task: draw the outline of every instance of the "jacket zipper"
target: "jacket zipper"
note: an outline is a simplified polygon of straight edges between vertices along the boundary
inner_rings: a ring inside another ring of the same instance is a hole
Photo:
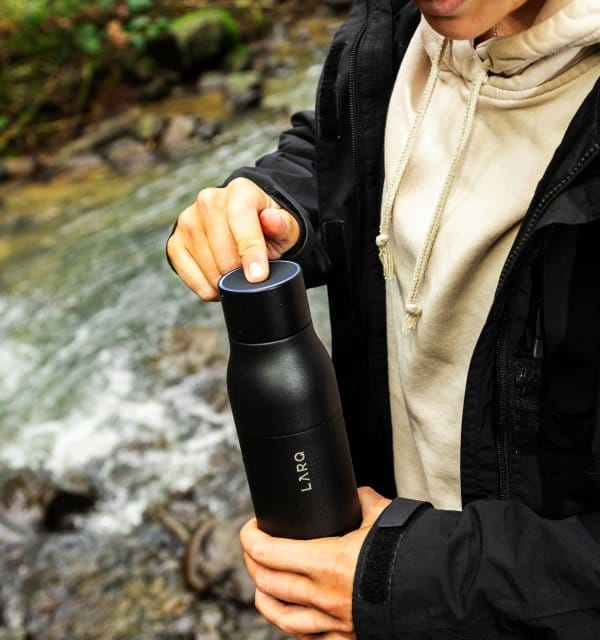
[[[509,442],[508,397],[508,366],[507,343],[509,321],[512,304],[510,298],[506,303],[501,319],[496,352],[496,377],[498,389],[498,433],[496,441],[496,446],[498,469],[498,496],[500,500],[510,499]],[[498,296],[510,273],[513,269],[527,242],[534,231],[540,219],[552,200],[571,184],[583,169],[589,159],[600,150],[600,143],[595,143],[579,160],[565,178],[543,196],[527,223],[508,256],[500,276],[496,295]]]
[[[349,103],[354,186],[356,195],[357,228],[360,236],[362,235],[363,215],[362,186],[362,167],[360,151],[360,123],[356,79],[358,50],[368,26],[371,13],[370,2],[366,1],[366,16],[352,48],[349,61]],[[356,258],[356,273],[358,297],[358,317],[361,335],[365,335],[364,319],[365,297],[360,275],[360,249],[361,243],[357,241]]]

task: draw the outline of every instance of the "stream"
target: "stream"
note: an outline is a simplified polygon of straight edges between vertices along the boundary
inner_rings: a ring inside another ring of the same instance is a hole
[[[0,404],[0,484],[27,472],[53,486],[96,494],[93,507],[75,515],[70,535],[72,552],[79,558],[88,543],[107,550],[111,540],[131,541],[154,505],[167,505],[173,496],[196,494],[203,513],[219,518],[238,512],[231,500],[247,504],[246,485],[234,474],[229,486],[217,483],[219,461],[236,455],[237,441],[224,390],[227,349],[221,306],[199,302],[171,271],[165,260],[165,242],[173,221],[203,187],[219,184],[232,170],[273,149],[286,121],[267,109],[244,114],[229,122],[206,153],[126,177],[102,173],[28,186],[0,202]],[[63,576],[56,566],[73,561],[62,542],[22,530],[28,546],[22,547],[18,526],[0,529],[0,555],[3,542],[12,550],[0,564],[0,638],[94,637],[159,637],[157,627],[123,631],[107,630],[97,621],[97,634],[87,625],[55,626],[54,613],[36,622],[27,611],[39,595],[43,571]],[[323,51],[315,47],[303,64],[294,65],[285,78],[274,83],[264,102],[296,109],[312,107]],[[317,331],[328,345],[325,292],[313,291],[309,294]],[[221,623],[204,623],[205,635],[199,635],[198,614],[183,632],[160,637],[237,637],[219,630]],[[26,556],[35,546],[35,562]],[[36,570],[37,582],[25,581]],[[211,624],[216,635],[206,635]],[[206,476],[214,483],[201,484]]]

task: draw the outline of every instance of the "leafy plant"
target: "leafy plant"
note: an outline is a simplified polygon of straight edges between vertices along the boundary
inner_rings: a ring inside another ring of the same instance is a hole
[[[0,28],[0,37],[4,41],[0,58],[0,154],[17,139],[23,140],[23,132],[26,127],[31,140],[30,122],[48,120],[47,105],[51,105],[52,114],[71,116],[85,110],[92,96],[96,78],[105,77],[135,60],[153,39],[161,35],[168,29],[169,19],[155,14],[155,4],[160,0],[1,0],[3,7]],[[49,90],[48,78],[56,78]]]
[[[76,28],[73,37],[74,43],[86,54],[92,56],[98,55],[102,50],[105,45],[104,41],[103,34],[94,23],[84,23]]]

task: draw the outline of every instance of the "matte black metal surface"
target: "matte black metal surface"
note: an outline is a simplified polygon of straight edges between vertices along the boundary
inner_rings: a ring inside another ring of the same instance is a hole
[[[248,283],[241,268],[226,274],[219,282],[219,292],[230,340],[248,343],[268,342],[290,336],[306,327],[311,321],[310,311],[301,269],[297,264],[289,261],[274,261],[270,263],[270,274],[268,279],[259,283]]]

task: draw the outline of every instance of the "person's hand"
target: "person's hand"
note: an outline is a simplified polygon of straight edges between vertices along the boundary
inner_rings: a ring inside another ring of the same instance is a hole
[[[298,241],[301,230],[296,219],[288,212],[283,209],[267,194],[250,180],[238,178],[222,188],[210,188],[202,190],[194,203],[180,214],[176,228],[167,245],[168,255],[172,265],[188,287],[204,300],[216,300],[218,296],[217,283],[222,275],[242,265],[246,278],[251,282],[259,282],[265,279],[269,274],[268,260],[278,259]]]
[[[286,633],[296,635],[297,640],[309,640],[319,634],[319,638],[327,640],[355,640],[352,616],[352,598],[354,578],[359,552],[369,529],[390,501],[369,488],[363,486],[359,491],[363,520],[360,528],[343,536],[302,541],[271,537],[258,529],[256,519],[249,521],[240,531],[240,538],[248,571],[256,586],[255,604],[260,613],[269,621]]]

